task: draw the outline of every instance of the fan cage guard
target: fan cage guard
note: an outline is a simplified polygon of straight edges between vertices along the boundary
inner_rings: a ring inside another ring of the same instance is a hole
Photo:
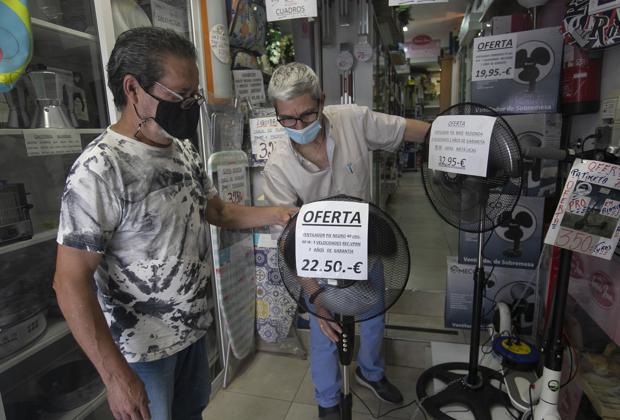
[[[382,314],[392,307],[404,291],[410,273],[410,259],[409,246],[404,234],[393,219],[376,205],[369,203],[368,245],[368,269],[369,279],[365,281],[355,280],[339,280],[337,285],[326,284],[325,279],[300,279],[297,275],[295,256],[295,235],[297,214],[290,219],[278,240],[278,265],[283,284],[291,296],[305,309],[313,315],[326,320],[343,324],[366,321]],[[322,307],[328,310],[329,314],[317,313],[313,305],[306,305],[313,294],[317,294],[317,301],[321,303]],[[340,195],[317,201],[340,201],[363,202],[365,201],[352,197]]]
[[[487,169],[487,177],[464,175],[430,169],[428,163],[431,128],[426,134],[421,175],[426,194],[435,210],[443,220],[459,230],[474,233],[487,232],[498,226],[500,216],[507,211],[512,212],[518,201],[522,190],[522,182],[523,168],[520,148],[516,135],[508,123],[494,110],[483,105],[472,103],[462,103],[453,106],[440,113],[439,116],[458,115],[468,116],[475,115],[485,115],[497,118],[491,136]]]

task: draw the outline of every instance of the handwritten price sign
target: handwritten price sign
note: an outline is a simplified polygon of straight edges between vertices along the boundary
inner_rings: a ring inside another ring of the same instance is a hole
[[[570,172],[557,208],[546,236],[545,243],[577,252],[610,260],[620,239],[620,166],[597,161],[579,160],[574,163]]]
[[[257,165],[264,165],[276,148],[284,144],[288,140],[288,136],[281,125],[277,121],[276,116],[271,117],[266,117],[250,119],[250,132],[252,151],[252,160]]]

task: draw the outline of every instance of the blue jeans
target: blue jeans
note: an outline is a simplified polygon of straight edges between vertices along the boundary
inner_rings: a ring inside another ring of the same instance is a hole
[[[319,405],[326,408],[339,404],[342,385],[342,381],[337,346],[322,333],[316,317],[311,314],[310,318],[311,346],[311,370],[312,378],[315,389],[315,398]],[[357,363],[364,377],[371,381],[378,381],[384,377],[385,363],[381,353],[384,334],[384,314],[360,323],[360,344],[357,356]],[[383,283],[383,266],[369,270],[369,279]],[[384,306],[384,301],[380,300],[379,304]],[[310,306],[313,312],[314,308],[307,302]]]
[[[190,346],[171,356],[156,361],[131,363],[129,365],[144,383],[150,401],[149,406],[152,420],[201,420],[203,411],[208,402],[211,389],[206,345],[206,335]]]

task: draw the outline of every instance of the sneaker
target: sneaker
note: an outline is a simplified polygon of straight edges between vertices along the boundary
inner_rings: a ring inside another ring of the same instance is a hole
[[[319,408],[319,419],[326,420],[340,420],[340,410],[339,405],[334,406],[332,407],[326,408],[319,405],[318,410]]]
[[[355,373],[356,381],[361,385],[373,391],[376,397],[385,402],[395,404],[401,404],[403,401],[403,397],[398,388],[389,382],[385,376],[378,381],[369,381],[363,376],[359,367],[357,367]]]

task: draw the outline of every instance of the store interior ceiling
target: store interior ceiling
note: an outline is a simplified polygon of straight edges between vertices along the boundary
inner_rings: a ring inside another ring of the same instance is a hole
[[[409,18],[408,31],[404,35],[405,42],[409,41],[414,37],[421,34],[425,34],[437,39],[445,38],[451,32],[458,33],[461,21],[470,0],[450,0],[445,3],[421,4],[409,6]]]

